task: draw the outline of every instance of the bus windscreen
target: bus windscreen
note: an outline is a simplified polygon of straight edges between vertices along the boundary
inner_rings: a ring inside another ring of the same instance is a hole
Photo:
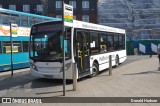
[[[47,61],[62,60],[63,58],[63,54],[62,45],[63,41],[62,30],[62,24],[52,23],[53,24],[45,25],[37,25],[32,27],[32,31],[30,41],[31,39],[30,47],[31,45],[30,52],[30,57],[34,60]],[[66,58],[70,58],[70,49],[69,44],[68,44],[70,40],[66,40],[64,41],[65,47],[65,52]]]

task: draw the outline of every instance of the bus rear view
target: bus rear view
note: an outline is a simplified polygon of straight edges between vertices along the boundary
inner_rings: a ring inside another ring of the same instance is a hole
[[[63,78],[62,73],[63,57],[62,42],[63,44],[62,27],[62,21],[53,21],[51,22],[47,22],[33,25],[31,30],[30,41],[30,54],[29,52],[30,60],[30,71],[32,76],[34,76],[42,78]],[[64,49],[65,51],[66,67],[68,70],[70,67],[71,54],[70,51],[70,37],[68,37],[68,39],[64,41],[65,48]]]

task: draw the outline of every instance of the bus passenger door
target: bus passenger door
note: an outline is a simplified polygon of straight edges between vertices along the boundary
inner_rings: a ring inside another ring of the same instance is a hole
[[[82,77],[90,74],[90,69],[89,54],[89,33],[87,32],[81,31],[77,31],[76,35],[77,39],[77,45],[76,43],[77,47],[77,64],[79,72],[79,77]]]

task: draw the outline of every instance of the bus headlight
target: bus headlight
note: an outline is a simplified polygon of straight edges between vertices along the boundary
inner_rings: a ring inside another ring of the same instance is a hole
[[[37,70],[37,68],[34,63],[30,63],[30,65],[36,72]]]
[[[70,68],[71,64],[72,63],[68,63],[66,64],[65,65],[65,70],[68,70]],[[63,68],[61,68],[60,72],[63,72]]]

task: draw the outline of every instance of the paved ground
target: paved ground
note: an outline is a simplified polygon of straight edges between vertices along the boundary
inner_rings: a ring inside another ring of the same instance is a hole
[[[111,76],[108,75],[108,71],[106,71],[102,73],[96,77],[92,78],[83,78],[82,80],[78,81],[77,90],[78,91],[72,91],[72,85],[71,81],[67,81],[66,92],[66,96],[69,97],[160,97],[160,71],[158,71],[158,61],[157,57],[148,58],[150,57],[148,56],[129,56],[125,63],[121,64],[118,68],[113,68],[113,75]],[[62,80],[56,80],[38,79],[34,77],[32,77],[27,73],[29,72],[25,70],[21,73],[17,72],[14,77],[9,77],[6,73],[2,75],[0,75],[0,96],[7,97],[5,96],[12,97],[16,97],[14,96],[23,97],[53,97],[62,96]],[[98,105],[112,105],[110,104],[64,104],[67,105],[93,105],[91,106]],[[138,104],[111,104],[114,105],[123,106],[127,105],[132,106]],[[159,106],[159,104],[139,104],[142,106],[155,105]],[[57,104],[55,105],[59,105],[61,104]]]

